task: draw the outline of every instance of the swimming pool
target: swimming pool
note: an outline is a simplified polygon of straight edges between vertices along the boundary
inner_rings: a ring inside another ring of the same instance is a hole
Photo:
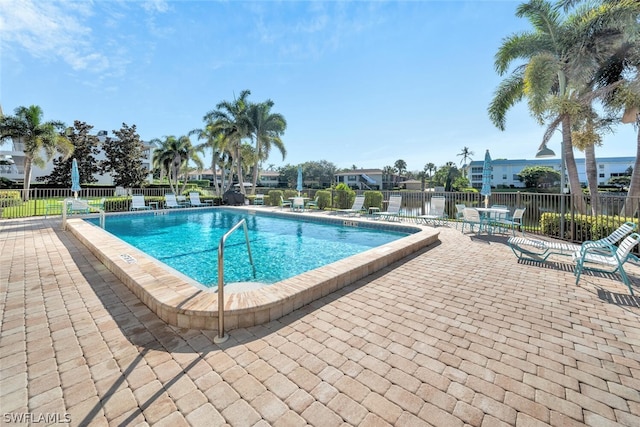
[[[362,279],[410,256],[418,251],[427,250],[438,242],[439,232],[435,228],[355,218],[346,219],[323,213],[296,213],[275,209],[261,209],[233,207],[239,212],[299,219],[310,217],[323,222],[349,226],[382,228],[394,231],[404,230],[409,234],[394,241],[270,285],[251,289],[237,289],[233,293],[226,289],[224,300],[226,328],[231,329],[259,325],[279,319],[295,310],[334,292],[356,283]],[[155,259],[83,218],[71,218],[62,226],[82,244],[112,273],[152,311],[162,320],[179,328],[217,330],[219,317],[219,303],[216,288],[207,288]],[[114,213],[107,215],[107,223],[118,216],[131,214]],[[193,208],[188,211],[216,209],[220,208]],[[149,215],[145,211],[134,215]]]
[[[163,211],[158,214],[133,214],[110,217],[104,228],[110,233],[207,287],[217,287],[217,248],[223,234],[244,218],[247,222],[251,249],[255,267],[255,276],[249,261],[244,234],[241,229],[228,237],[225,247],[225,283],[242,282],[257,282],[270,284],[286,279],[407,236],[411,232],[359,226],[355,222],[347,221],[348,226],[308,219],[293,219],[229,209],[216,208],[203,210]],[[87,219],[96,224],[98,219]]]

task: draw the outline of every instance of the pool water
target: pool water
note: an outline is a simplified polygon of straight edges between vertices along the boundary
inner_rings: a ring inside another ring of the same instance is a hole
[[[255,267],[255,277],[248,256],[246,242],[242,226],[226,239],[224,254],[224,283],[247,282],[274,283],[404,237],[409,233],[361,227],[340,226],[306,219],[291,219],[218,208],[209,210],[187,211],[174,211],[159,215],[144,214],[109,216],[105,224],[106,231],[202,284],[209,287],[217,287],[217,250],[221,237],[242,219],[247,221],[251,250]],[[99,219],[87,219],[96,225]]]

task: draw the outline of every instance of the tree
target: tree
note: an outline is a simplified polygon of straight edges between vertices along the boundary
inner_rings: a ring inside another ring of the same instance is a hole
[[[321,160],[319,161],[314,161],[306,162],[302,164],[304,179],[307,182],[316,181],[321,188],[330,187],[334,179],[334,175],[338,168],[332,163],[325,160]]]
[[[560,181],[560,173],[550,167],[540,166],[532,166],[523,168],[518,175],[521,182],[524,182],[526,187],[531,188],[538,188],[552,185]]]
[[[428,172],[429,180],[429,186],[432,187],[432,181],[433,175],[436,171],[437,169],[434,163],[429,162],[424,166],[424,170]]]
[[[384,167],[382,171],[383,173],[383,189],[388,189],[393,187],[395,183],[394,174],[396,173],[396,169],[392,166],[389,165]]]
[[[274,104],[270,99],[264,102],[256,104],[250,104],[247,112],[251,128],[250,132],[254,139],[256,155],[256,159],[253,165],[252,188],[252,195],[255,191],[261,162],[268,158],[272,147],[276,147],[281,152],[283,160],[286,158],[286,150],[280,137],[285,131],[287,124],[285,118],[280,114],[270,112]]]
[[[526,97],[530,111],[540,124],[549,123],[543,141],[543,145],[548,141],[556,128],[560,125],[562,132],[562,148],[574,203],[582,213],[586,209],[578,176],[571,137],[571,126],[572,114],[580,108],[571,79],[577,65],[573,60],[577,46],[584,41],[584,34],[580,33],[584,28],[571,25],[580,21],[574,17],[570,17],[563,22],[562,15],[545,0],[531,0],[517,7],[516,17],[527,18],[533,27],[533,31],[511,35],[504,40],[495,57],[495,67],[500,75],[505,75],[514,60],[525,59],[525,63],[516,67],[508,77],[500,83],[489,106],[489,116],[498,129],[504,130],[507,109]]]
[[[472,156],[474,155],[474,152],[469,149],[469,148],[465,146],[457,156],[462,156],[460,164],[462,165],[465,170],[468,164],[468,161],[472,160]]]
[[[456,178],[464,178],[461,172],[453,162],[448,162],[439,168],[435,173],[434,177],[434,181],[436,185],[445,187],[445,191],[452,191]],[[461,182],[458,182],[459,188],[462,188],[468,186],[468,180],[466,180],[466,184],[462,185],[461,186]]]
[[[33,105],[27,107],[16,107],[14,116],[1,116],[0,121],[0,141],[11,139],[15,143],[22,143],[25,156],[23,194],[23,201],[28,201],[32,169],[33,164],[42,167],[58,152],[67,158],[73,153],[73,146],[62,132],[65,128],[64,123],[57,121],[42,122],[43,112],[39,106]],[[41,157],[44,152],[45,160]]]
[[[240,191],[245,194],[243,180],[241,147],[245,138],[250,138],[251,132],[251,124],[248,115],[249,103],[246,98],[252,93],[248,90],[243,90],[240,94],[239,98],[232,102],[226,101],[222,101],[216,105],[216,109],[209,112],[205,115],[205,121],[209,122],[213,127],[212,132],[221,132],[225,149],[231,154],[232,161],[236,166],[237,177],[239,181]]]
[[[100,152],[99,147],[100,143],[98,137],[89,133],[94,128],[84,122],[76,120],[73,127],[67,129],[66,136],[73,146],[73,158],[69,157],[61,156],[53,160],[54,167],[51,173],[46,176],[38,177],[36,181],[41,181],[51,185],[66,186],[71,187],[71,177],[72,161],[74,157],[77,161],[81,183],[93,183],[98,181],[93,175],[99,172],[99,167],[96,157]]]
[[[406,172],[407,168],[407,164],[404,160],[400,159],[394,163],[394,166],[400,176],[401,176]]]
[[[202,162],[197,153],[196,148],[192,145],[188,136],[182,136],[178,138],[172,135],[164,137],[164,140],[155,139],[150,142],[160,143],[160,148],[155,151],[153,157],[153,166],[159,168],[167,173],[169,184],[171,189],[174,194],[181,194],[185,190],[188,178],[188,167],[189,161],[193,161],[199,168],[202,168]],[[181,189],[179,189],[179,180],[182,172],[183,184]]]
[[[224,169],[223,165],[226,158],[224,142],[225,144],[224,135],[221,130],[211,123],[206,123],[204,129],[195,129],[188,133],[191,135],[196,135],[199,140],[205,140],[205,142],[194,147],[195,151],[202,152],[207,149],[212,150],[211,167],[213,178],[213,185],[216,196],[221,196],[225,178]],[[217,172],[219,164],[222,172],[222,183],[218,183],[218,176]]]
[[[115,186],[130,187],[141,187],[149,172],[142,164],[143,153],[144,147],[136,130],[136,125],[129,126],[123,122],[121,129],[112,131],[115,138],[107,137],[103,144],[103,148],[106,156],[106,160],[102,161],[100,168],[103,173],[112,173]]]

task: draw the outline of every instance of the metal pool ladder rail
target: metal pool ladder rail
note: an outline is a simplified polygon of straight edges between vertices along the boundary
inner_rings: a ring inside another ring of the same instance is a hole
[[[253,269],[254,278],[256,274],[251,252],[247,225],[245,219],[243,219],[221,237],[218,249],[218,286],[217,290],[218,298],[218,336],[214,338],[214,343],[224,343],[228,338],[224,332],[224,247],[227,237],[235,231],[241,226],[243,226],[245,238],[247,246],[249,260]]]

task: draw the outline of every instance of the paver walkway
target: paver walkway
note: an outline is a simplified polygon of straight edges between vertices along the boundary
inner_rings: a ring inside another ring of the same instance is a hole
[[[212,342],[216,333],[177,329],[164,324],[70,234],[59,230],[59,221],[29,220],[0,220],[1,333],[0,338],[0,424],[14,425],[46,425],[45,419],[57,425],[133,425],[332,426],[435,425],[439,426],[640,425],[640,300],[628,297],[625,286],[610,278],[587,273],[576,288],[571,265],[556,261],[545,266],[518,262],[501,237],[475,237],[441,226],[440,244],[267,325],[230,331],[230,339],[220,347]],[[637,287],[640,272],[634,267],[629,270]]]

